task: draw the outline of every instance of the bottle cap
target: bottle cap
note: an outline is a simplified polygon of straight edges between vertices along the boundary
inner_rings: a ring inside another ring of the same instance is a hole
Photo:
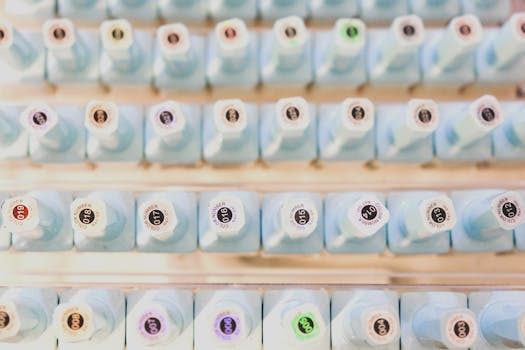
[[[308,39],[308,32],[303,20],[299,17],[295,16],[290,16],[281,19],[275,22],[273,29],[279,47],[288,50],[302,49]]]
[[[245,105],[240,99],[233,99],[229,100],[220,100],[215,103],[213,107],[214,123],[218,132],[226,139],[231,139],[240,137],[242,133],[247,127],[247,118]]]
[[[216,305],[211,316],[213,334],[218,346],[229,347],[233,345],[238,344],[248,337],[251,332],[251,328],[252,326],[250,318],[244,307],[234,301],[224,300],[220,300]]]
[[[463,349],[470,348],[475,342],[477,338],[478,328],[475,316],[471,311],[466,310],[462,312],[455,311],[446,313],[445,317],[442,322],[442,332],[447,348],[452,348]]]
[[[368,132],[373,128],[375,120],[375,109],[373,103],[369,100],[365,98],[347,98],[342,102],[341,107],[343,126],[349,131],[355,131]]]
[[[184,130],[186,125],[186,118],[179,103],[172,101],[167,101],[154,106],[150,109],[149,118],[154,129],[157,135],[164,137],[180,136]]]
[[[237,18],[224,21],[218,23],[215,28],[215,36],[220,50],[222,54],[228,57],[237,57],[243,54],[248,46],[250,40],[248,30],[244,21]]]
[[[222,195],[218,195],[211,199],[208,205],[208,218],[211,230],[214,231],[217,236],[222,237],[231,237],[238,236],[246,223],[245,211],[243,203],[238,197],[231,195],[224,194]]]
[[[111,223],[111,217],[114,215],[108,214],[109,208],[103,200],[97,198],[87,197],[78,198],[73,201],[71,205],[72,224],[74,231],[91,238],[99,238],[104,237],[106,233],[105,230]]]
[[[361,323],[363,326],[363,334],[365,337],[365,342],[371,346],[382,346],[390,344],[398,340],[400,335],[400,326],[398,317],[393,311],[387,308],[382,308],[372,307],[364,310],[364,311],[361,315]]]
[[[12,46],[14,42],[14,32],[15,30],[11,22],[5,19],[1,19],[3,20],[0,20],[0,49],[4,48],[8,48]]]
[[[43,102],[33,102],[22,112],[21,116],[20,121],[24,127],[32,134],[38,136],[42,136],[46,134],[55,127],[58,123],[58,115],[56,111],[52,108]]]
[[[112,134],[118,130],[119,122],[119,111],[117,106],[115,103],[107,101],[96,101],[96,100],[88,103],[85,116],[85,126],[88,131],[96,135],[102,135],[106,136]]]
[[[408,103],[408,108],[406,116],[406,123],[409,128],[414,131],[428,132],[432,132],[436,130],[438,126],[440,118],[439,109],[435,101],[428,99],[411,99]]]
[[[483,31],[481,23],[476,16],[471,14],[466,14],[468,15],[459,16],[452,19],[448,27],[452,34],[453,32],[452,38],[457,45],[469,46],[469,47],[477,45],[482,40],[483,36]]]
[[[175,209],[172,203],[166,199],[160,198],[146,201],[141,204],[138,210],[141,220],[143,229],[151,236],[160,241],[166,241],[173,237],[175,233],[175,230],[178,224],[178,220]]]
[[[521,225],[524,219],[524,212],[523,214],[524,202],[522,196],[517,192],[511,190],[493,198],[491,202],[491,210],[501,228],[507,230],[511,230]]]
[[[306,238],[314,232],[318,224],[318,211],[316,205],[311,199],[305,198],[289,198],[284,201],[280,210],[281,224],[285,234],[292,239],[297,239]]]
[[[423,42],[425,35],[425,31],[424,27],[423,22],[419,16],[413,15],[407,15],[405,16],[400,16],[395,18],[392,23],[391,28],[394,34],[397,44],[403,47],[410,47],[419,46]]]
[[[491,130],[503,122],[503,113],[502,108],[498,100],[493,96],[489,95],[485,95],[473,102],[469,107],[469,112],[473,117],[480,129]]]
[[[191,43],[190,34],[188,28],[184,24],[180,23],[173,24],[169,24],[160,26],[157,31],[157,42],[158,46],[163,54],[169,57],[184,55],[188,53],[191,47]]]
[[[51,19],[44,22],[42,29],[43,34],[44,38],[44,42],[47,48],[69,48],[73,46],[76,40],[76,31],[73,22],[68,19],[62,18],[58,19]]]
[[[301,97],[294,97],[288,98],[281,99],[277,102],[276,107],[277,120],[279,128],[285,137],[298,137],[304,134],[310,123],[311,118],[310,115],[310,109],[307,101]]]
[[[342,55],[354,54],[360,51],[365,46],[366,42],[367,31],[365,23],[361,19],[347,18],[342,18],[337,20],[335,25],[336,41],[336,46],[338,49],[338,53]]]
[[[55,310],[53,317],[53,323],[59,342],[65,342],[69,343],[86,341],[92,338],[98,330],[107,326],[107,324],[104,320],[103,315],[98,314],[92,307],[91,305],[85,302],[77,302],[71,303],[59,304]]]
[[[136,317],[132,322],[136,322],[140,341],[143,345],[148,346],[163,344],[176,337],[182,332],[180,325],[175,322],[171,318],[167,308],[161,303],[154,301],[150,301],[141,305],[139,310],[135,313]]]
[[[133,29],[130,22],[124,19],[119,19],[115,20],[109,20],[102,22],[100,28],[101,38],[102,44],[105,49],[113,49],[126,50],[131,48],[133,44],[134,40],[133,35]]]
[[[39,239],[44,235],[44,231],[39,227],[41,219],[40,207],[38,201],[34,198],[30,196],[20,196],[6,199],[2,207],[2,214],[5,221],[4,225],[9,232],[33,239]]]
[[[448,231],[454,227],[457,221],[456,214],[452,200],[444,195],[431,198],[425,199],[420,202],[418,207],[420,216],[423,220],[423,230],[417,233],[418,238],[423,239],[440,232]]]
[[[366,196],[356,201],[347,211],[347,218],[352,225],[357,231],[348,233],[353,238],[364,238],[372,236],[388,222],[390,215],[388,210],[383,203],[373,196]]]
[[[3,300],[0,303],[0,341],[4,340],[8,340],[18,335],[21,329],[21,318],[19,314],[18,309],[15,303],[11,301]]]
[[[327,326],[317,305],[312,303],[301,303],[301,304],[286,311],[283,315],[282,321],[288,337],[291,340],[295,343],[299,343],[306,344],[315,342],[321,337],[322,337],[327,330]]]

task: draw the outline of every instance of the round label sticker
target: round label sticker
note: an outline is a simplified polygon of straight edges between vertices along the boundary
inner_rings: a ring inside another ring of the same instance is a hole
[[[108,113],[103,109],[97,109],[93,111],[92,115],[92,119],[94,123],[99,125],[104,124],[107,122],[108,118]]]
[[[43,112],[42,111],[38,111],[34,113],[31,118],[32,125],[36,127],[43,127],[47,123],[48,119],[47,115]]]
[[[67,34],[66,30],[65,29],[60,27],[57,27],[52,30],[52,34],[55,40],[60,41],[66,38]]]
[[[4,44],[9,40],[11,40],[11,34],[10,36],[11,31],[9,29],[2,25],[0,25],[0,44]]]
[[[241,329],[242,325],[239,316],[229,311],[224,311],[217,315],[214,321],[214,333],[220,340],[225,341],[232,341],[236,339],[241,333]]]
[[[389,217],[385,210],[384,205],[380,202],[372,198],[365,198],[360,200],[354,205],[350,208],[349,212],[349,216],[352,222],[357,223],[366,227],[370,227],[386,223]],[[357,222],[354,221],[357,219]]]
[[[168,110],[163,110],[159,112],[157,117],[159,124],[166,127],[174,123],[175,119],[175,118],[172,112]]]
[[[292,39],[296,37],[297,35],[297,30],[295,27],[291,26],[286,26],[284,29],[284,33],[287,38]]]
[[[102,227],[106,225],[106,217],[104,212],[105,210],[104,206],[99,203],[95,203],[94,201],[80,199],[75,201],[72,205],[72,209],[73,225],[75,230],[87,230],[99,227]]]
[[[231,197],[229,198],[220,198],[212,200],[210,203],[209,209],[210,221],[212,225],[219,234],[237,235],[245,224],[244,207],[241,201],[235,197]]]
[[[472,30],[470,25],[465,23],[460,23],[457,28],[458,28],[457,30],[460,35],[461,36],[466,37],[470,35],[472,31]]]
[[[180,37],[178,33],[173,32],[166,34],[166,41],[169,45],[176,46],[180,41]]]
[[[319,332],[319,326],[313,313],[310,312],[306,313],[301,313],[296,316],[292,321],[292,328],[298,339],[305,340],[313,338],[317,336]]]
[[[402,28],[402,30],[403,34],[407,37],[411,37],[415,35],[416,33],[416,29],[413,25],[409,24],[405,24]]]
[[[62,314],[61,321],[61,328],[68,336],[76,338],[85,336],[91,327],[90,322],[90,316],[85,312],[81,310],[81,307],[75,306],[65,310]]]
[[[425,108],[421,108],[417,113],[417,118],[418,122],[425,125],[431,122],[433,117],[432,114],[432,113],[429,109]]]
[[[455,212],[451,201],[447,196],[442,198],[438,198],[426,200],[421,203],[421,208],[423,212],[425,225],[432,232],[439,232],[448,230],[452,228],[456,221]]]
[[[167,331],[166,322],[165,317],[161,314],[157,312],[153,311],[148,311],[141,315],[138,322],[138,328],[139,332],[142,336],[146,338],[153,339],[159,338],[164,336]]]
[[[172,232],[177,224],[177,219],[174,207],[168,200],[159,199],[149,202],[145,202],[139,209],[142,214],[142,221],[146,228],[154,232],[159,232],[168,231]]]
[[[107,130],[109,131],[118,128],[118,107],[114,103],[110,102],[100,102],[94,101],[91,103],[89,103],[86,109],[86,127],[91,130],[96,129]]]
[[[294,106],[290,106],[286,108],[285,113],[287,119],[291,121],[295,121],[299,119],[301,114],[300,110],[296,107]]]
[[[369,204],[365,204],[361,209],[361,216],[366,222],[372,221],[376,218],[378,214],[378,210],[376,206]]]
[[[351,40],[354,41],[358,39],[359,39],[361,33],[358,27],[352,24],[348,24],[343,30],[344,35]]]
[[[302,208],[295,210],[294,217],[295,223],[302,226],[307,225],[310,221],[310,214],[307,209]]]
[[[493,108],[487,107],[485,107],[481,109],[480,114],[481,118],[487,123],[490,123],[496,119],[496,114]]]
[[[477,331],[474,318],[471,315],[463,313],[458,313],[451,316],[448,320],[446,325],[447,335],[448,340],[455,346],[453,347],[463,348],[470,347],[475,340],[477,335]]]
[[[508,228],[513,228],[518,225],[522,222],[523,214],[521,205],[517,198],[508,195],[504,195],[496,199],[496,202],[492,205],[496,208],[496,213],[500,221],[504,223]]]
[[[240,114],[238,110],[234,108],[230,108],[226,109],[224,114],[224,118],[226,121],[226,122],[234,124],[238,122],[240,118]]]
[[[70,330],[74,331],[78,331],[79,330],[83,327],[84,323],[84,317],[79,313],[72,313],[68,315],[67,320],[67,324]]]
[[[234,40],[237,36],[237,30],[233,27],[226,27],[225,29],[224,27],[223,34],[224,38],[230,40]]]
[[[29,208],[24,204],[18,204],[13,207],[12,214],[12,216],[15,220],[20,221],[26,220],[28,218],[29,214]]]
[[[2,310],[0,312],[0,330],[2,330],[8,327],[10,323],[10,317],[8,313],[6,311]]]
[[[314,203],[307,199],[302,200],[298,199],[292,199],[294,200],[289,200],[283,203],[283,207],[281,209],[281,220],[285,233],[291,238],[304,238],[310,235],[316,228],[318,220],[318,214]]]
[[[366,115],[366,113],[364,108],[360,106],[353,106],[351,109],[351,110],[350,114],[353,121],[360,121],[364,119]]]
[[[123,39],[124,39],[125,35],[125,31],[123,29],[116,27],[118,28],[113,28],[111,32],[111,35],[114,40],[118,40],[119,41]]]
[[[148,215],[148,220],[150,224],[154,226],[158,226],[163,224],[165,219],[165,216],[163,212],[157,209],[154,209],[150,211]]]
[[[399,332],[399,323],[395,316],[389,312],[379,311],[373,313],[368,317],[367,321],[367,331],[369,339],[374,345],[385,345],[393,341],[396,337]]]

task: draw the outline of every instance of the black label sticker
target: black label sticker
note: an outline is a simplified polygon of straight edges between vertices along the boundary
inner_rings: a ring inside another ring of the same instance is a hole
[[[523,34],[524,33],[525,35],[525,23],[522,23],[520,27]]]
[[[360,106],[356,106],[352,108],[351,114],[354,120],[361,120],[365,118],[365,110]]]
[[[286,109],[286,115],[289,120],[294,121],[300,118],[300,112],[298,108],[291,106]]]
[[[415,27],[412,25],[405,25],[402,30],[405,36],[410,37],[414,35],[415,35],[416,31]]]
[[[510,202],[505,202],[502,207],[502,212],[505,217],[509,218],[513,218],[517,215],[518,211],[518,209],[516,205],[514,203]]]
[[[46,114],[42,112],[37,112],[33,114],[32,119],[34,124],[37,125],[41,126],[45,125],[48,119]]]
[[[87,225],[93,223],[95,219],[95,214],[92,209],[86,208],[81,210],[78,217],[80,221],[82,223]]]
[[[3,329],[7,327],[10,323],[10,317],[8,313],[4,311],[0,311],[0,329]]]
[[[66,31],[62,28],[55,28],[53,31],[53,37],[58,40],[62,40],[63,39],[66,37]]]
[[[485,122],[491,122],[496,118],[496,114],[495,112],[492,108],[486,107],[487,108],[483,108],[481,112],[481,116]]]
[[[98,124],[104,124],[108,119],[108,115],[106,111],[102,109],[98,109],[94,111],[93,116],[93,120]]]
[[[310,215],[308,211],[304,209],[300,209],[296,211],[294,215],[294,218],[297,224],[301,225],[305,225],[309,223],[310,219]]]
[[[431,213],[431,217],[434,222],[440,224],[444,222],[445,221],[447,217],[447,213],[446,212],[443,208],[439,207],[436,207],[432,209]]]
[[[237,324],[235,320],[231,317],[228,316],[223,318],[220,322],[219,326],[222,333],[226,335],[231,335],[235,332],[237,328]]]
[[[359,30],[356,26],[350,25],[349,25],[346,30],[346,34],[348,37],[353,39],[354,38],[359,36]]]
[[[148,216],[148,219],[151,224],[157,226],[161,225],[164,221],[165,220],[165,216],[163,212],[161,210],[153,209],[155,210],[151,210]]]
[[[70,329],[74,331],[78,331],[79,330],[83,327],[84,323],[84,319],[82,315],[78,313],[73,313],[68,316],[67,320],[67,324]]]
[[[0,40],[3,40],[4,39],[6,35],[4,30],[2,29],[0,29]]]
[[[469,335],[470,329],[468,323],[462,320],[459,321],[454,324],[454,332],[457,337],[462,339],[467,337]]]
[[[228,108],[230,109],[226,110],[225,115],[226,120],[231,123],[236,123],[240,119],[240,115],[238,111],[237,110],[233,108]]]
[[[380,336],[385,336],[389,333],[390,329],[390,325],[388,321],[387,320],[383,318],[378,318],[374,323],[373,327],[376,334]]]
[[[369,205],[365,205],[361,210],[361,214],[362,218],[368,221],[374,220],[377,216],[377,209],[375,206],[368,204]]]
[[[161,322],[158,318],[154,317],[150,317],[145,320],[144,324],[144,328],[147,333],[151,335],[157,335],[161,330],[162,326]]]
[[[221,222],[225,224],[230,222],[233,218],[233,213],[231,209],[227,207],[221,207],[217,212],[217,219]]]
[[[287,37],[291,39],[292,38],[294,38],[297,34],[297,30],[293,27],[287,27],[284,32]]]
[[[169,111],[165,110],[166,111],[162,111],[159,115],[159,118],[160,122],[164,125],[168,125],[174,122],[174,118],[173,114]]]
[[[418,113],[418,118],[421,123],[426,124],[432,121],[432,113],[427,109],[421,109]]]
[[[309,317],[305,316],[301,317],[298,321],[297,327],[300,332],[306,335],[310,334],[314,331],[315,325],[313,319]]]

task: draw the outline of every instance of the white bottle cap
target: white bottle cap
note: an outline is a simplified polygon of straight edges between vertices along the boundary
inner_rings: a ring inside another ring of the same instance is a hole
[[[90,132],[96,135],[98,134],[105,135],[111,134],[117,131],[119,122],[119,113],[117,105],[113,102],[107,101],[99,101],[95,100],[89,102],[86,107],[85,122],[85,126],[88,130]]]
[[[38,137],[42,137],[52,130],[58,123],[58,115],[56,111],[44,102],[34,102],[29,105],[21,114],[20,122],[29,133]]]
[[[237,18],[221,21],[215,26],[215,37],[217,41],[219,49],[222,55],[226,57],[238,58],[244,56],[250,41],[248,30],[244,21]]]
[[[165,306],[161,303],[154,301],[147,302],[142,302],[138,310],[133,310],[134,319],[127,319],[131,324],[135,324],[138,331],[139,341],[145,346],[149,346],[165,344],[180,334],[182,330],[177,322],[174,322],[170,316],[170,314]]]
[[[213,116],[216,129],[224,139],[238,139],[246,129],[248,124],[245,104],[240,99],[232,99],[230,100],[220,100],[215,103],[213,107]]]
[[[0,341],[6,341],[17,336],[21,330],[22,327],[21,320],[18,309],[15,303],[11,301],[7,300],[0,300]]]
[[[454,311],[446,313],[444,318],[441,324],[442,330],[441,330],[446,347],[450,349],[466,349],[471,347],[477,340],[478,327],[475,315],[469,310],[465,310],[461,312]]]
[[[156,134],[169,143],[174,142],[178,142],[182,136],[184,130],[186,126],[186,117],[179,103],[172,101],[167,101],[151,107],[149,114],[149,119]]]
[[[299,17],[295,16],[289,16],[276,21],[273,27],[274,34],[279,48],[286,53],[297,53],[301,52],[309,36],[308,32],[303,20]]]
[[[15,30],[11,22],[5,19],[1,19],[0,22],[0,49],[11,48],[14,43],[14,32]]]
[[[337,20],[334,28],[335,36],[335,45],[337,54],[344,56],[354,56],[363,49],[366,43],[367,30],[364,22],[360,19],[348,18],[342,18]]]
[[[449,29],[453,34],[450,39],[454,40],[451,44],[462,46],[473,46],[478,44],[482,40],[483,36],[483,31],[481,23],[479,19],[475,15],[467,14],[462,16],[456,17],[452,19],[448,27],[448,31]]]
[[[6,199],[2,207],[2,214],[5,221],[4,224],[7,230],[17,235],[32,239],[40,239],[44,234],[44,230],[40,227],[41,215],[41,206],[35,198],[28,196],[20,196]]]
[[[498,126],[504,122],[504,116],[502,108],[499,102],[494,96],[488,95],[484,95],[469,105],[467,115],[462,119],[458,118],[453,124],[453,129],[458,138],[456,145],[457,148],[471,143],[486,135]]]
[[[226,194],[222,194],[211,199],[208,205],[208,218],[210,226],[210,231],[220,237],[226,238],[238,236],[245,225],[246,221],[244,205],[238,197]]]
[[[46,47],[50,49],[59,48],[71,48],[75,44],[76,40],[76,32],[75,27],[72,21],[64,18],[58,19],[51,19],[44,22],[42,29],[44,40]]]
[[[315,342],[320,338],[322,338],[327,330],[327,326],[317,305],[309,302],[305,302],[285,310],[282,319],[282,326],[285,332],[286,338],[296,344],[307,344]]]
[[[350,238],[366,238],[372,236],[388,222],[390,215],[388,210],[383,203],[373,196],[364,196],[355,202],[347,211],[347,218],[353,227],[352,228],[352,232],[345,230],[341,231]]]
[[[102,199],[88,197],[74,199],[71,205],[71,220],[74,231],[91,238],[100,238],[106,236],[106,228],[116,221],[116,215],[113,209],[111,209]]]
[[[167,199],[160,198],[158,199],[154,199],[143,202],[138,209],[138,213],[144,230],[147,234],[160,241],[166,241],[173,237],[175,233],[175,230],[178,224],[178,219],[173,204]]]
[[[318,224],[318,216],[319,216],[317,208],[314,202],[308,198],[289,198],[283,202],[280,211],[281,224],[285,235],[292,239],[299,239],[308,237],[314,232]]]
[[[104,49],[119,50],[127,50],[131,48],[134,42],[133,34],[134,35],[132,26],[130,22],[124,19],[118,19],[116,20],[107,20],[103,22],[100,27],[101,39]]]
[[[491,210],[501,228],[505,230],[510,230],[514,229],[522,224],[524,220],[524,214],[523,210],[524,206],[524,201],[522,197],[518,192],[513,191],[509,191],[493,198],[491,202]]]
[[[165,57],[170,58],[180,57],[185,55],[191,50],[191,42],[189,30],[183,23],[176,23],[174,24],[168,24],[160,26],[157,30],[157,43],[160,50]]]
[[[252,320],[246,309],[236,302],[231,300],[219,300],[215,305],[210,315],[211,329],[213,330],[214,342],[217,346],[230,348],[240,343],[248,337],[251,332],[252,326]]]
[[[399,121],[393,121],[393,130],[392,134],[393,140],[393,145],[398,149],[402,149],[421,139],[426,137],[436,130],[438,126],[440,117],[439,114],[439,109],[437,105],[433,100],[425,99],[411,99],[408,104],[404,123],[399,123]]]
[[[279,130],[285,137],[298,137],[302,136],[310,124],[311,120],[309,104],[303,97],[294,97],[281,99],[276,103],[276,113]]]
[[[416,213],[411,212],[407,210],[404,214],[405,215],[406,239],[411,240],[411,239],[418,240],[428,238],[438,233],[450,230],[454,227],[457,221],[457,218],[453,203],[451,199],[445,195],[440,195],[438,196],[422,200],[417,204]]]
[[[104,315],[99,313],[88,302],[68,302],[70,303],[59,304],[56,308],[53,315],[53,325],[59,342],[72,343],[83,342],[91,339],[95,334],[99,330],[110,326],[110,323],[105,320]]]
[[[386,308],[369,307],[365,309],[361,314],[361,318],[360,322],[363,328],[364,341],[371,346],[382,346],[390,344],[398,340],[400,335],[400,326],[398,317],[393,310]]]
[[[396,43],[399,47],[406,48],[410,48],[418,46],[423,42],[425,35],[425,31],[424,27],[423,22],[419,16],[415,15],[398,16],[392,22],[390,30],[393,32]]]
[[[356,132],[364,135],[373,128],[375,121],[375,109],[373,104],[369,99],[363,98],[347,98],[342,103],[340,107],[339,112],[342,117],[342,126],[349,132]]]

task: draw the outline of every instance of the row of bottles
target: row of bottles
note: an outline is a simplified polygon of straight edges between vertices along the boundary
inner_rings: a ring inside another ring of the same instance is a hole
[[[523,326],[525,311],[525,291],[489,291],[465,293],[427,291],[398,293],[394,291],[357,289],[335,290],[330,293],[323,289],[283,289],[266,291],[237,289],[198,290],[194,293],[188,289],[133,290],[126,293],[120,290],[96,288],[56,290],[32,288],[4,288],[0,293],[0,345],[2,349],[53,350],[57,348],[61,350],[80,350],[96,348],[102,350],[137,350],[152,349],[209,350],[222,348],[244,350],[301,350],[386,349],[390,350],[443,349],[470,349],[475,350],[512,349],[525,347],[525,330]]]
[[[25,18],[49,18],[55,15],[90,21],[100,21],[108,17],[122,17],[143,21],[154,21],[158,19],[184,21],[203,21],[209,17],[219,20],[234,16],[248,20],[259,18],[270,20],[287,15],[294,15],[316,19],[331,19],[343,16],[352,17],[359,16],[368,21],[384,21],[400,15],[412,13],[430,20],[445,21],[462,13],[473,13],[488,21],[495,22],[506,20],[512,11],[511,0],[381,0],[218,0],[90,0],[86,1],[72,0],[5,0],[5,10],[8,15]]]
[[[471,14],[454,18],[445,29],[425,29],[421,19],[414,15],[397,17],[388,29],[367,29],[362,20],[349,18],[339,19],[332,30],[310,32],[301,18],[294,16],[283,18],[275,22],[273,29],[260,32],[250,31],[241,19],[230,19],[217,24],[214,31],[207,36],[191,34],[186,26],[180,23],[163,25],[153,34],[147,31],[136,29],[126,20],[110,20],[102,23],[99,31],[79,29],[68,19],[53,19],[44,23],[42,33],[29,30],[19,30],[7,21],[0,22],[0,69],[4,72],[0,77],[0,84],[52,84],[62,86],[108,86],[114,88],[121,86],[153,86],[159,90],[197,91],[209,86],[214,88],[233,87],[253,88],[258,85],[334,86],[357,87],[368,83],[372,85],[408,87],[418,84],[423,86],[450,85],[462,86],[474,82],[486,84],[514,84],[525,79],[525,73],[521,68],[525,63],[525,13],[515,13],[501,28],[483,28],[478,18]]]
[[[458,252],[500,252],[525,249],[524,200],[525,192],[493,189],[446,192],[430,191],[391,192],[388,196],[377,192],[351,192],[329,193],[324,197],[319,193],[303,192],[266,193],[262,197],[255,191],[226,191],[204,192],[198,197],[192,192],[170,191],[135,194],[128,192],[106,190],[74,194],[47,190],[34,191],[12,196],[1,194],[2,210],[0,218],[1,247],[8,250],[11,244],[16,251],[62,251],[72,249],[74,245],[78,251],[129,251],[135,249],[146,252],[187,253],[200,249],[207,252],[256,253],[261,249],[267,254],[317,254],[325,250],[331,253],[383,253],[387,248],[395,254],[425,253],[430,254],[448,253],[451,249]]]
[[[252,163],[261,159],[268,163],[286,161],[363,161],[428,163],[434,160],[473,162],[492,160],[525,160],[525,104],[521,101],[500,103],[494,96],[486,95],[472,102],[438,103],[430,99],[413,99],[404,104],[375,105],[367,98],[349,98],[338,104],[315,105],[300,97],[284,98],[272,104],[257,105],[236,99],[218,101],[213,104],[201,106],[168,101],[152,106],[117,104],[107,101],[90,101],[84,109],[76,106],[50,106],[43,102],[35,102],[26,107],[5,104],[0,107],[0,160],[30,159],[38,163],[119,162],[146,162],[166,164],[197,164],[202,161],[215,165]]]

